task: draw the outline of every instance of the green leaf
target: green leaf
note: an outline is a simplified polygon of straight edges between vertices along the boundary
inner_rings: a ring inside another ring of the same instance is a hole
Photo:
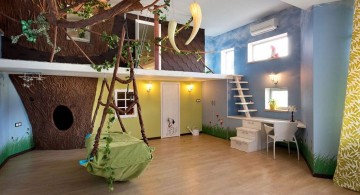
[[[115,121],[115,117],[112,117],[108,120],[112,123]]]

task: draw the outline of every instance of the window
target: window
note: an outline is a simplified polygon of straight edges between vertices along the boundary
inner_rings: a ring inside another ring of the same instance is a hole
[[[221,53],[221,74],[228,74],[233,75],[234,73],[234,48],[229,48],[231,49],[222,50]]]
[[[154,36],[154,23],[152,22],[136,19],[135,22],[135,39],[140,41],[140,43],[145,42],[151,43],[149,48],[143,44],[140,46],[139,50],[136,51],[136,59],[139,60],[139,65],[144,69],[149,69],[154,70],[155,68],[155,45],[153,44]],[[159,24],[159,33],[161,36],[161,24]],[[146,50],[150,48],[150,51]],[[158,57],[160,59],[161,59],[159,55]],[[161,60],[158,62],[161,63]],[[160,63],[159,66],[161,67]]]
[[[86,42],[89,43],[90,41],[90,32],[82,29],[80,28],[67,28],[67,32],[72,39],[76,41],[82,42]],[[67,20],[70,21],[78,21],[83,19],[83,18],[75,14],[67,14]],[[67,36],[66,35],[67,40],[69,40],[71,39]],[[89,27],[84,27],[87,29],[89,29]]]
[[[127,92],[127,89],[118,89],[120,90],[115,90],[115,102],[117,107],[122,109],[125,110],[126,110],[131,103],[132,103],[134,99],[134,95],[133,90],[129,89]],[[136,117],[137,115],[137,106],[135,105],[130,111],[130,112],[124,115],[121,115],[121,118]]]
[[[287,110],[288,106],[288,90],[285,88],[265,88],[265,109],[270,109],[270,100],[275,100],[276,105],[275,110]]]
[[[272,59],[283,57],[287,56],[289,47],[288,42],[288,38],[287,33],[285,33],[279,35],[264,39],[254,42],[248,44],[248,62],[253,62]]]

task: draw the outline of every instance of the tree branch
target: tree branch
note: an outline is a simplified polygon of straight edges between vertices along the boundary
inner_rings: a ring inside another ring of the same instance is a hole
[[[158,4],[159,0],[155,0],[154,2],[144,7],[144,11],[146,9],[148,9],[151,7],[155,6],[157,2]],[[149,11],[150,11],[151,10],[149,10]]]
[[[123,80],[118,77],[114,78],[117,79],[115,80],[122,84],[128,84],[132,82],[133,80],[133,76],[130,76],[128,79],[124,80]]]
[[[57,38],[58,28],[59,27],[55,26],[54,31],[54,43],[50,59],[50,62],[53,62],[54,57],[56,52],[57,42]],[[58,8],[56,0],[55,2],[54,0],[55,8],[53,11],[55,11],[56,15],[58,12]]]
[[[75,3],[64,8],[60,10],[59,9],[59,14],[66,14],[67,10],[77,7],[82,4],[88,1],[89,0],[77,0],[76,3]]]
[[[186,50],[182,49],[182,51],[180,48],[180,52],[184,52],[185,53],[189,52],[194,53],[204,54],[209,53],[213,53],[211,52],[199,51],[195,52],[191,50]],[[170,47],[158,44],[154,44],[156,45],[166,49],[169,50],[176,51],[171,47]]]
[[[64,19],[54,20],[56,17],[54,10],[54,6],[53,0],[47,0],[49,3],[50,12],[47,16],[49,23],[53,25],[65,28],[82,28],[87,26],[91,26],[98,23],[111,18],[119,14],[121,14],[136,10],[143,10],[143,7],[139,0],[124,0],[119,3],[115,6],[111,8],[110,9],[97,14],[87,19],[76,21],[68,21]]]
[[[54,42],[52,51],[50,59],[50,62],[53,62],[54,57],[56,52],[57,44],[57,38],[58,28],[59,27],[55,26],[54,33]]]
[[[73,39],[66,31],[67,30],[62,29],[70,39],[76,46],[84,56],[91,64],[95,64],[88,56],[81,48]]]
[[[0,15],[4,16],[4,17],[9,19],[15,22],[20,23],[20,21],[13,18],[7,15],[1,11],[0,10]]]
[[[58,13],[57,10],[57,3],[56,5],[55,0],[47,0],[47,2],[49,9],[50,14],[47,14],[46,17],[49,23],[55,25],[53,26],[57,26],[56,24],[57,18],[56,18]]]

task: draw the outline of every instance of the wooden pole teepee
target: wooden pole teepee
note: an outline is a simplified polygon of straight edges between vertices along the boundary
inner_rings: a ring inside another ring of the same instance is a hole
[[[118,46],[117,58],[113,73],[112,80],[111,78],[110,87],[105,78],[103,81],[98,99],[98,101],[94,115],[92,119],[92,123],[91,127],[94,128],[94,123],[99,110],[100,106],[104,107],[102,112],[100,126],[99,126],[95,137],[95,141],[90,155],[92,158],[96,154],[98,149],[100,136],[105,122],[106,117],[110,108],[114,109],[123,132],[127,132],[123,124],[121,119],[120,114],[124,114],[128,113],[132,110],[135,105],[137,105],[138,117],[141,130],[141,134],[144,142],[148,145],[148,141],[146,136],[145,131],[144,125],[141,112],[141,107],[139,101],[139,99],[136,82],[134,71],[134,61],[132,57],[131,52],[128,52],[128,56],[125,57],[129,59],[130,67],[130,74],[128,79],[124,80],[118,77],[117,76],[117,72],[122,58],[121,53],[122,55],[123,46],[125,38],[125,28],[123,25],[120,40]],[[128,84],[132,83],[134,92],[134,99],[132,103],[128,106],[126,110],[118,108],[115,103],[113,96],[116,82],[123,84]],[[108,95],[105,103],[101,101],[105,87],[108,91]]]

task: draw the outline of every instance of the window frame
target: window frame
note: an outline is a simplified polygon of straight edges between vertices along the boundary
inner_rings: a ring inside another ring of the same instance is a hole
[[[236,74],[235,73],[235,49],[233,48],[229,48],[227,49],[221,50],[221,74],[232,75]],[[222,57],[224,56],[228,56],[226,55],[228,52],[232,52],[233,54],[233,59],[232,68],[233,72],[232,73],[228,73],[228,69],[227,58]],[[222,71],[225,70],[225,72]]]
[[[275,91],[287,91],[287,106],[285,107],[275,107],[277,108],[273,111],[287,111],[289,104],[289,92],[288,88],[265,88],[265,97],[264,95],[265,103],[265,110],[270,110],[269,102],[271,98],[272,100],[272,92]],[[268,93],[267,91],[268,89]]]
[[[132,92],[134,95],[134,93],[133,89],[115,89],[114,92],[114,98],[116,107],[123,109],[127,109],[127,102],[131,100],[130,97],[127,97],[127,92]],[[122,118],[130,118],[137,117],[137,106],[136,104],[133,108],[134,110],[133,114],[127,114],[123,115],[119,113],[121,119]],[[125,107],[119,107],[118,104],[118,100],[125,100]],[[124,99],[120,98],[118,98],[118,94],[119,92],[122,93],[124,93]]]
[[[90,43],[91,39],[91,33],[89,31],[85,31],[84,33],[84,37],[80,37],[78,32],[76,31],[80,28],[66,28],[66,31],[69,35],[75,41],[87,43]],[[73,22],[79,21],[85,19],[75,14],[70,14],[69,12],[66,16],[67,20]],[[90,27],[88,26],[87,25],[86,29],[90,30]],[[66,38],[67,40],[71,40],[67,35]]]
[[[147,21],[139,19],[135,19],[135,39],[141,41],[144,41],[142,40],[141,39],[142,37],[140,35],[140,25],[145,25],[152,26],[154,29],[153,35],[154,33],[155,35],[155,26],[154,22]],[[159,70],[161,70],[161,49],[158,49],[158,56],[155,56],[156,51],[155,53],[156,48],[154,44],[151,52],[154,56],[154,61],[156,58],[160,59],[158,63],[159,63]],[[158,29],[160,37],[161,37],[161,24],[159,24],[158,27]],[[138,57],[139,57],[137,53],[136,54],[136,59],[139,60]],[[150,69],[146,68],[144,69],[151,70],[155,70],[155,68],[154,66],[154,69]],[[142,65],[144,64],[140,64],[138,65]],[[161,43],[158,44],[161,45]],[[145,41],[147,40],[143,40]],[[155,65],[155,61],[154,64]]]
[[[290,47],[289,46],[289,39],[287,31],[286,33],[279,34],[274,36],[263,39],[256,41],[248,43],[248,47],[247,50],[248,54],[247,59],[247,63],[253,63],[258,62],[265,61],[282,58],[287,57],[289,54]],[[259,60],[255,60],[254,57],[254,47],[259,45],[269,43],[269,42],[281,39],[286,37],[287,41],[287,53],[285,56],[281,56],[274,58],[270,57],[266,59]]]

